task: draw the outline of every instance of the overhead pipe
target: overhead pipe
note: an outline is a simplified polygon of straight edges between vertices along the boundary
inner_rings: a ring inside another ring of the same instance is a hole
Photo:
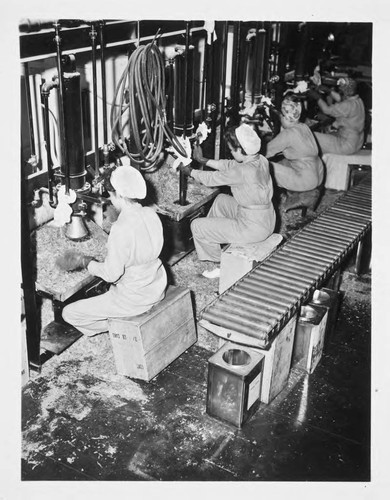
[[[67,150],[68,141],[67,138],[67,131],[65,126],[64,109],[64,101],[65,97],[64,90],[64,81],[62,67],[61,40],[60,33],[61,25],[57,20],[54,24],[55,34],[54,40],[56,44],[56,57],[58,74],[59,96],[59,105],[60,127],[60,136],[64,139],[60,141],[61,149],[61,162],[64,167],[63,174],[64,172],[65,186],[65,193],[69,195],[69,186],[70,182],[69,173],[69,168]]]
[[[100,23],[100,48],[101,68],[102,90],[102,97],[103,119],[103,150],[104,166],[107,167],[109,166],[109,153],[108,142],[107,119],[107,115],[106,92],[106,81],[105,58],[105,48],[104,33],[105,21],[101,19]]]
[[[89,35],[91,39],[92,57],[93,88],[93,104],[94,126],[94,146],[95,168],[95,177],[99,176],[99,150],[98,127],[98,120],[97,97],[97,85],[96,62],[96,50],[97,44],[96,40],[97,36],[97,32],[95,28],[95,24],[93,21],[91,24],[91,29]]]

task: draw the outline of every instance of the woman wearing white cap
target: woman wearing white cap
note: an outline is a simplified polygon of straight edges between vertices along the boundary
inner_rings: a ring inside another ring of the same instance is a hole
[[[279,154],[283,154],[284,158],[280,161],[272,162],[272,169],[277,185],[288,190],[302,192],[312,190],[320,186],[323,180],[324,172],[323,162],[319,156],[319,150],[314,135],[307,125],[299,121],[301,116],[302,108],[300,100],[293,95],[284,97],[281,106],[281,116],[280,116],[282,128],[281,132],[267,144],[266,153],[266,158],[271,158]]]
[[[191,176],[196,180],[209,187],[222,186],[230,186],[232,195],[219,194],[212,205],[207,217],[195,219],[191,224],[191,228],[197,253],[200,260],[219,262],[221,255],[221,244],[230,243],[255,243],[267,239],[273,232],[275,225],[275,211],[272,203],[273,189],[267,161],[259,152],[261,145],[260,139],[254,130],[247,124],[243,124],[238,127],[229,128],[225,134],[225,139],[234,159],[213,160],[204,158],[200,146],[195,146],[193,157],[196,161],[213,169],[216,171],[203,171],[195,170],[188,166],[178,167],[186,174]]]
[[[137,201],[146,197],[146,184],[140,172],[131,166],[120,166],[112,171],[105,181],[105,187],[109,193],[112,204],[119,213],[118,218],[111,228],[107,243],[107,255],[103,263],[97,262],[88,257],[81,256],[81,264],[77,267],[86,267],[90,273],[112,284],[106,293],[69,304],[63,310],[63,319],[74,326],[84,334],[89,336],[108,331],[107,319],[111,317],[122,317],[140,315],[164,298],[167,282],[166,272],[159,257],[163,244],[163,231],[161,222],[154,210],[149,207],[144,207]]]

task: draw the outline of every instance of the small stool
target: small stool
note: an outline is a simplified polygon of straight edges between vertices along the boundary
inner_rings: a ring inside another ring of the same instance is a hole
[[[302,208],[302,216],[306,216],[307,209],[314,211],[318,203],[321,193],[320,188],[316,188],[312,190],[300,192],[296,191],[287,191],[287,197],[285,202],[284,207],[285,212],[298,208]]]
[[[362,149],[355,154],[349,155],[340,155],[329,153],[324,154],[322,158],[325,165],[326,170],[325,189],[346,190],[349,188],[350,178],[350,169],[349,165],[366,165],[371,166],[372,162],[371,150],[366,149]]]
[[[112,345],[118,374],[147,381],[152,379],[191,346],[195,343],[197,339],[190,290],[174,286],[169,286],[164,299],[145,313],[137,316],[124,318],[109,318],[109,333]]]
[[[220,269],[219,292],[221,294],[251,270],[255,265],[263,260],[271,254],[281,242],[283,238],[280,234],[274,233],[262,242],[243,245],[231,244],[225,247],[222,251],[221,256]]]

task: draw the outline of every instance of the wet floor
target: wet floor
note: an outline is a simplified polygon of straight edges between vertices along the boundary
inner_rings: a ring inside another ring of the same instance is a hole
[[[37,481],[51,480],[78,481],[370,481],[370,389],[371,275],[367,274],[357,277],[350,266],[344,271],[341,285],[342,297],[336,327],[317,368],[310,376],[294,367],[291,371],[287,387],[268,405],[263,404],[241,430],[213,418],[206,413],[208,361],[212,354],[209,342],[198,342],[149,383],[129,379],[117,375],[108,335],[81,339],[59,356],[46,362],[39,376],[34,376],[24,388],[22,398],[22,480]]]

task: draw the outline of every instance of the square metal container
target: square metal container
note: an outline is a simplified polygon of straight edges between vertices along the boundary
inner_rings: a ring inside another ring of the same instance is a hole
[[[262,381],[264,356],[244,346],[228,342],[208,360],[208,374],[207,405],[206,410],[208,414],[230,423],[240,428],[257,409],[260,403],[260,397]]]
[[[339,302],[339,292],[335,290],[328,288],[322,288],[315,291],[310,302],[312,304],[321,306],[327,308],[328,312],[328,316],[325,331],[325,346],[328,345],[333,336],[336,323],[337,319],[338,308]]]
[[[325,334],[325,329],[327,324],[328,310],[326,307],[310,304],[301,307],[296,329],[292,359],[292,366],[296,365],[309,373],[313,373],[322,356]]]

